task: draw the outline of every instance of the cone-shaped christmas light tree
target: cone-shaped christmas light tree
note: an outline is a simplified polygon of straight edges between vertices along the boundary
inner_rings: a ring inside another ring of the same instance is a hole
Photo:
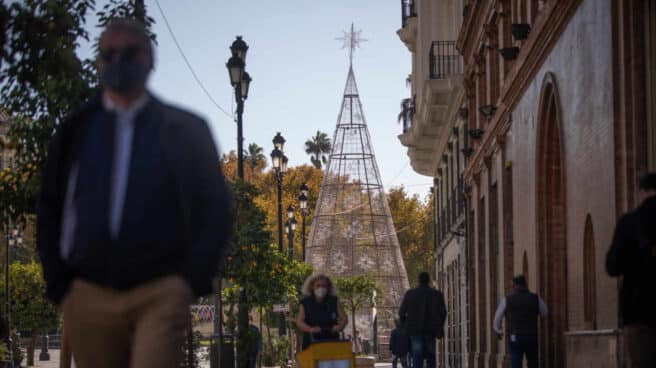
[[[337,278],[366,274],[376,280],[383,294],[376,306],[379,336],[386,336],[391,328],[405,290],[409,287],[407,276],[394,226],[377,165],[359,95],[352,66],[350,64],[342,103],[332,143],[332,148],[322,184],[308,241],[306,261],[314,266],[315,271],[327,274]],[[363,337],[372,337],[373,308],[366,308],[358,313],[356,325]],[[351,30],[351,60],[356,37]]]

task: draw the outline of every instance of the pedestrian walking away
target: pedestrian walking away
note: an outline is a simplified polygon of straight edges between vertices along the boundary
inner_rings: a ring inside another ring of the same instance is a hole
[[[248,349],[248,368],[257,368],[259,359],[261,357],[263,350],[263,345],[262,336],[260,330],[255,326],[253,322],[252,317],[249,317],[249,339],[250,343]]]
[[[402,328],[400,320],[396,319],[395,322],[396,327],[391,331],[390,338],[390,350],[392,354],[392,367],[397,368],[398,362],[402,363],[401,364],[402,368],[408,368],[408,356],[410,352],[411,343],[409,337],[405,333]]]
[[[622,282],[619,300],[620,301],[621,319],[620,326],[622,330],[626,362],[628,368],[656,367],[656,296],[653,289],[656,284],[656,173],[651,173],[641,178],[639,198],[641,202],[638,208],[622,216],[617,222],[612,243],[608,251],[606,261],[606,268],[609,275],[616,277],[622,276]]]
[[[410,337],[413,368],[422,368],[424,359],[425,359],[427,368],[436,368],[436,339],[444,337],[444,325],[447,312],[442,292],[434,288],[430,287],[430,275],[426,272],[419,273],[419,286],[406,292],[400,307],[399,314],[401,324],[403,325],[405,334]]]
[[[543,300],[536,294],[529,291],[525,275],[519,275],[512,278],[513,292],[501,300],[495,313],[493,324],[493,329],[499,338],[503,338],[502,322],[505,317],[506,332],[512,368],[522,368],[523,359],[526,357],[528,368],[538,368],[538,339],[537,332],[538,316],[547,317],[547,307]]]
[[[347,323],[347,319],[343,308],[340,304],[336,295],[336,291],[333,282],[325,275],[319,274],[308,277],[303,286],[303,293],[304,297],[300,303],[298,315],[296,320],[298,328],[304,333],[303,338],[302,348],[306,349],[311,343],[321,341],[330,341],[339,340],[339,333],[343,330]]]
[[[190,326],[189,305],[195,298],[209,293],[232,226],[232,204],[219,165],[219,156],[207,123],[189,112],[167,105],[148,92],[146,83],[153,66],[153,47],[143,24],[128,19],[111,19],[99,39],[97,62],[101,91],[57,126],[49,148],[39,200],[37,226],[37,245],[44,271],[48,297],[60,306],[63,314],[63,333],[73,353],[73,359],[77,368],[152,367],[179,367],[185,330]]]

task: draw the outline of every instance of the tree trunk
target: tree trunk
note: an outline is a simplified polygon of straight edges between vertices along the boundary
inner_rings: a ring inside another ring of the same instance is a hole
[[[38,337],[38,332],[35,330],[36,331],[32,331],[30,343],[27,350],[27,365],[30,366],[34,366],[34,353],[36,345],[37,335]]]
[[[238,305],[238,326],[237,331],[238,335],[237,346],[237,368],[248,368],[248,346],[249,322],[248,318],[249,308],[246,301],[243,298]]]
[[[260,341],[258,341],[258,345],[263,339],[263,335],[264,333],[263,326],[263,308],[259,306],[259,325],[260,337]],[[257,367],[261,367],[263,366],[262,362],[264,350],[263,345],[262,347],[262,351],[258,354],[257,363]]]
[[[270,349],[270,357],[274,357],[278,355],[277,354],[274,350],[274,347],[272,339],[271,330],[271,329],[268,323],[267,324],[267,338]],[[275,359],[272,359],[272,362],[275,363]]]
[[[352,316],[352,337],[354,350],[357,354],[358,353],[357,349],[357,345],[356,326],[356,311],[354,306],[352,304],[351,308]]]

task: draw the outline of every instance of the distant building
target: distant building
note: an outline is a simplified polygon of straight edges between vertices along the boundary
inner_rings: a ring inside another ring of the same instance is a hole
[[[624,2],[613,0],[414,0],[403,0],[400,38],[412,53],[410,115],[400,139],[407,149],[414,170],[435,179],[437,279],[445,293],[450,311],[445,340],[440,343],[440,361],[448,367],[501,367],[508,363],[507,344],[494,336],[491,326],[496,304],[511,289],[510,280],[514,274],[526,274],[531,288],[544,296],[551,314],[541,329],[541,367],[582,366],[615,367],[621,365],[618,335],[617,281],[605,275],[604,260],[617,216],[637,205],[637,179],[643,174],[656,168],[656,4],[649,0]],[[458,54],[462,56],[462,68],[450,47],[453,40]],[[465,205],[458,200],[464,193]]]
[[[412,96],[402,102],[402,117],[404,129],[399,139],[408,149],[411,165],[416,172],[433,178],[436,273],[437,286],[444,292],[448,313],[445,329],[445,337],[440,343],[440,361],[448,367],[460,367],[466,358],[468,335],[468,313],[469,303],[467,276],[467,249],[465,240],[466,208],[463,174],[468,156],[468,142],[467,103],[463,81],[463,59],[455,46],[461,22],[455,1],[403,1],[402,27],[397,33],[412,54],[412,72],[409,78]]]

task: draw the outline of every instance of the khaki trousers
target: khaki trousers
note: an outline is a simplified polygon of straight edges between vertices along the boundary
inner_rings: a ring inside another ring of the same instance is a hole
[[[187,283],[179,276],[167,276],[127,291],[119,291],[103,287],[81,280],[74,280],[71,289],[64,299],[61,305],[64,318],[63,333],[72,351],[76,368],[150,368],[178,368],[182,359],[182,346],[190,321],[189,306],[192,300],[192,292]]]

